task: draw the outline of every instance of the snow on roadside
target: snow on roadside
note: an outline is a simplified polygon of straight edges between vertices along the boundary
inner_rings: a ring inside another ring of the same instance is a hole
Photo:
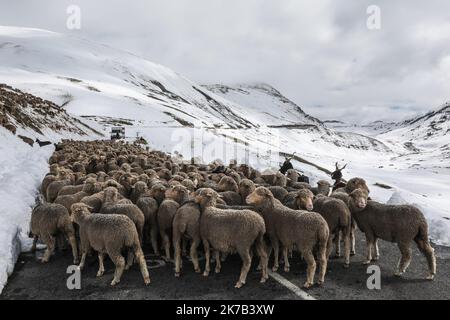
[[[48,169],[47,161],[54,149],[52,146],[40,148],[36,143],[33,148],[26,144],[18,138],[13,136],[4,128],[0,126],[0,238],[0,294],[6,284],[8,276],[13,272],[14,266],[21,251],[21,240],[27,239],[32,208],[34,206],[37,189]]]

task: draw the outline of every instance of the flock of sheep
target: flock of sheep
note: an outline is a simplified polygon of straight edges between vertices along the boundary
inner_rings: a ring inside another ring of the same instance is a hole
[[[62,246],[67,238],[72,248],[74,263],[83,269],[87,255],[94,251],[98,254],[99,266],[97,276],[104,275],[104,260],[106,253],[116,266],[111,286],[119,283],[123,272],[135,263],[139,265],[145,284],[150,284],[150,279],[142,248],[143,244],[150,243],[154,254],[159,255],[162,248],[165,260],[175,259],[175,277],[180,277],[183,255],[189,255],[196,273],[201,271],[197,252],[202,244],[205,256],[204,277],[211,272],[211,252],[215,261],[215,272],[219,273],[228,254],[239,254],[243,262],[239,279],[234,287],[239,288],[245,284],[253,255],[257,257],[262,283],[268,279],[268,262],[273,253],[272,271],[279,269],[280,247],[285,271],[290,270],[289,259],[295,250],[299,251],[307,266],[306,289],[313,285],[317,263],[319,267],[317,283],[323,284],[327,268],[327,262],[334,244],[336,257],[341,256],[340,241],[344,243],[344,267],[349,267],[351,255],[355,254],[355,230],[357,226],[366,236],[367,249],[366,264],[379,258],[377,238],[397,243],[401,253],[401,257],[396,274],[405,272],[411,260],[411,242],[414,241],[427,260],[429,272],[426,279],[433,279],[436,269],[434,251],[429,242],[427,223],[422,213],[412,205],[386,205],[370,200],[368,186],[362,178],[351,178],[345,187],[333,190],[327,181],[319,181],[316,188],[298,180],[298,173],[292,169],[285,174],[263,175],[248,165],[231,162],[227,167],[214,162],[208,165],[178,162],[163,152],[143,150],[139,145],[116,141],[95,141],[87,142],[63,140],[49,159],[50,171],[42,181],[41,190],[44,200],[33,211],[31,219],[31,232],[34,238],[33,251],[39,237],[47,246],[41,262],[48,262],[57,245]]]

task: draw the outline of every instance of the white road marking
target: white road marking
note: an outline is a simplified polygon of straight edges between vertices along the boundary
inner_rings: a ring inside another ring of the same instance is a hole
[[[275,272],[273,272],[269,270],[268,272],[269,276],[298,296],[305,300],[316,300],[316,299],[294,284],[279,274]]]

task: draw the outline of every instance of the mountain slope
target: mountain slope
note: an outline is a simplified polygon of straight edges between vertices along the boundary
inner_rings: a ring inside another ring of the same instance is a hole
[[[240,111],[254,115],[260,122],[270,126],[308,125],[315,126],[323,126],[321,121],[307,114],[296,104],[282,95],[279,91],[267,84],[261,83],[253,84],[241,84],[234,86],[230,86],[217,84],[211,85],[204,85],[205,88],[241,106],[245,106],[245,110]]]

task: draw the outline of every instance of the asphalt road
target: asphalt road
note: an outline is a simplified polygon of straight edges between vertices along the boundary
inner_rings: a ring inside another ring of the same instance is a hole
[[[184,260],[184,271],[181,278],[174,278],[173,264],[169,263],[161,265],[154,256],[148,256],[148,262],[152,283],[148,286],[144,285],[137,266],[125,272],[120,283],[115,287],[110,286],[115,266],[108,260],[105,265],[106,271],[103,277],[97,279],[96,274],[98,265],[95,257],[91,257],[86,269],[82,273],[81,290],[68,290],[66,284],[66,269],[71,263],[70,251],[57,252],[48,264],[42,264],[36,259],[44,253],[42,251],[35,254],[25,253],[20,256],[13,274],[3,292],[0,299],[197,299],[231,299],[235,300],[246,299],[303,299],[294,291],[304,283],[306,267],[295,252],[291,263],[291,270],[288,274],[279,269],[278,274],[288,281],[282,284],[271,278],[264,284],[259,283],[260,274],[255,270],[256,266],[254,262],[245,287],[235,290],[234,285],[238,278],[241,262],[238,256],[230,256],[222,266],[221,274],[212,274],[207,278],[195,273],[189,261]],[[343,299],[347,300],[370,299],[450,299],[450,248],[435,246],[437,258],[437,274],[434,281],[424,280],[427,271],[425,259],[413,245],[413,259],[407,273],[401,277],[394,277],[393,272],[400,254],[395,244],[379,241],[381,258],[377,263],[381,270],[381,290],[368,290],[366,283],[368,277],[367,266],[362,265],[365,244],[363,236],[359,233],[357,239],[357,254],[352,258],[350,268],[345,270],[342,265],[342,259],[330,260],[324,286],[314,287],[305,292],[317,299]]]

